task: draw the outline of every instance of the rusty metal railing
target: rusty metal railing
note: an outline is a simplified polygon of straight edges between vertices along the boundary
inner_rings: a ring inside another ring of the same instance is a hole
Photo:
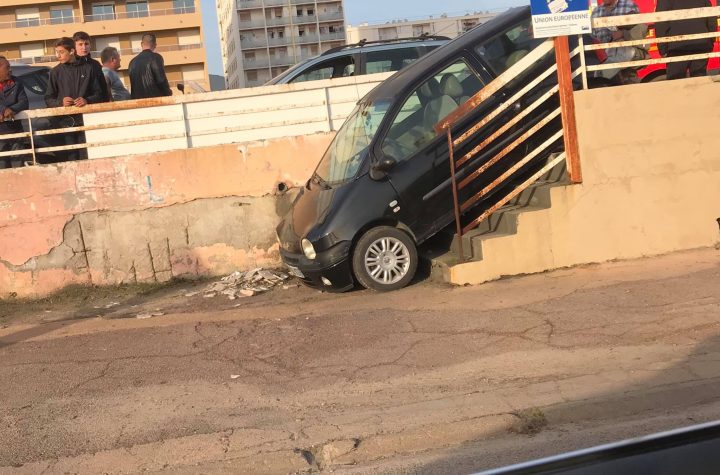
[[[570,53],[567,36],[543,42],[435,126],[436,132],[447,134],[452,192],[460,259],[465,259],[462,237],[564,160],[566,162],[571,182],[580,183],[582,179],[579,161],[573,97],[572,79],[580,75],[583,68],[571,69],[571,59],[581,52],[580,46]],[[475,123],[467,126],[468,118],[474,111],[497,98],[500,93],[506,95],[501,104],[491,109]],[[494,201],[475,218],[465,216],[482,200],[491,195]],[[546,161],[542,167],[536,164],[551,155],[551,147],[562,139],[564,144],[564,151]],[[505,185],[512,176],[523,181],[502,194]],[[516,134],[517,128],[532,119],[533,125]],[[525,154],[520,151],[533,139],[533,149]],[[520,101],[529,103],[519,108],[514,107]],[[560,104],[556,107],[550,102],[554,98]],[[562,125],[553,129],[560,118]],[[554,50],[555,62],[549,57]],[[538,92],[531,102],[527,99]],[[479,179],[490,180],[486,185]],[[557,84],[551,79],[557,75]],[[520,179],[517,173],[525,172]],[[463,218],[469,221],[463,225]]]

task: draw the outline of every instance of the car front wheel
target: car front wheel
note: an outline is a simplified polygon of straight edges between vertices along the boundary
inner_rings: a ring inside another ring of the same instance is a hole
[[[413,239],[404,232],[394,227],[380,226],[367,231],[359,240],[353,253],[353,269],[356,279],[363,287],[377,291],[390,291],[402,288],[409,284],[414,276],[417,266],[418,260],[416,247]]]

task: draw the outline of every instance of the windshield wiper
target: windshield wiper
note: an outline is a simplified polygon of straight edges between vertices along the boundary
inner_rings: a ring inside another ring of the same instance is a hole
[[[327,181],[326,181],[315,172],[311,178],[311,181],[315,183],[325,190],[328,190],[333,189],[332,188]]]

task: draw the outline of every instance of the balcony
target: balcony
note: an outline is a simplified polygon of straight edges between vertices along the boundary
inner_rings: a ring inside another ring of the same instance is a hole
[[[205,62],[205,53],[203,43],[182,45],[160,45],[156,48],[156,52],[162,54],[166,66],[173,65],[203,63]],[[29,58],[8,58],[12,63],[16,63],[34,65],[39,65],[51,67],[57,64],[57,59],[55,55],[47,55]],[[129,63],[141,50],[140,48],[119,49],[122,58],[123,66],[122,70],[126,69]],[[100,51],[91,51],[92,58],[100,58]]]
[[[284,56],[282,57],[275,57],[271,58],[271,64],[273,67],[280,66],[290,66],[295,64],[296,62],[293,56]]]
[[[320,34],[320,41],[338,41],[345,40],[346,38],[345,32],[335,32],[331,33],[324,33]]]
[[[243,38],[240,40],[241,48],[246,50],[249,49],[256,49],[260,48],[265,49],[268,45],[267,41],[261,39]]]
[[[313,24],[317,22],[319,16],[313,15],[310,16],[299,16],[293,17],[293,24],[299,25],[306,24]]]
[[[167,9],[147,10],[141,11],[106,13],[94,15],[85,15],[84,18],[85,22],[108,21],[126,19],[137,19],[142,18],[175,15],[193,14],[197,12],[194,6],[182,7]]]
[[[265,69],[269,68],[268,57],[252,59],[243,59],[242,64],[244,70],[261,69]]]
[[[265,20],[251,20],[249,21],[239,21],[239,28],[240,30],[263,29],[265,26]]]
[[[7,22],[0,22],[0,29],[8,29],[15,28],[20,29],[51,25],[55,25],[70,24],[79,22],[79,18],[71,17],[66,17],[64,18],[33,18],[18,20]]]
[[[328,21],[344,21],[343,14],[339,12],[335,12],[337,13],[333,13],[323,14],[319,15],[319,21],[323,22]]]
[[[237,9],[258,8],[262,8],[263,4],[262,0],[237,0],[236,5]]]
[[[284,6],[288,4],[288,0],[264,0],[264,4],[266,7],[271,6]]]

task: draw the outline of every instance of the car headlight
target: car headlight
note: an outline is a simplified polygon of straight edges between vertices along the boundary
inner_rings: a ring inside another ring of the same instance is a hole
[[[302,239],[301,244],[303,251],[304,254],[308,259],[313,260],[317,257],[316,252],[311,242],[307,239]]]

